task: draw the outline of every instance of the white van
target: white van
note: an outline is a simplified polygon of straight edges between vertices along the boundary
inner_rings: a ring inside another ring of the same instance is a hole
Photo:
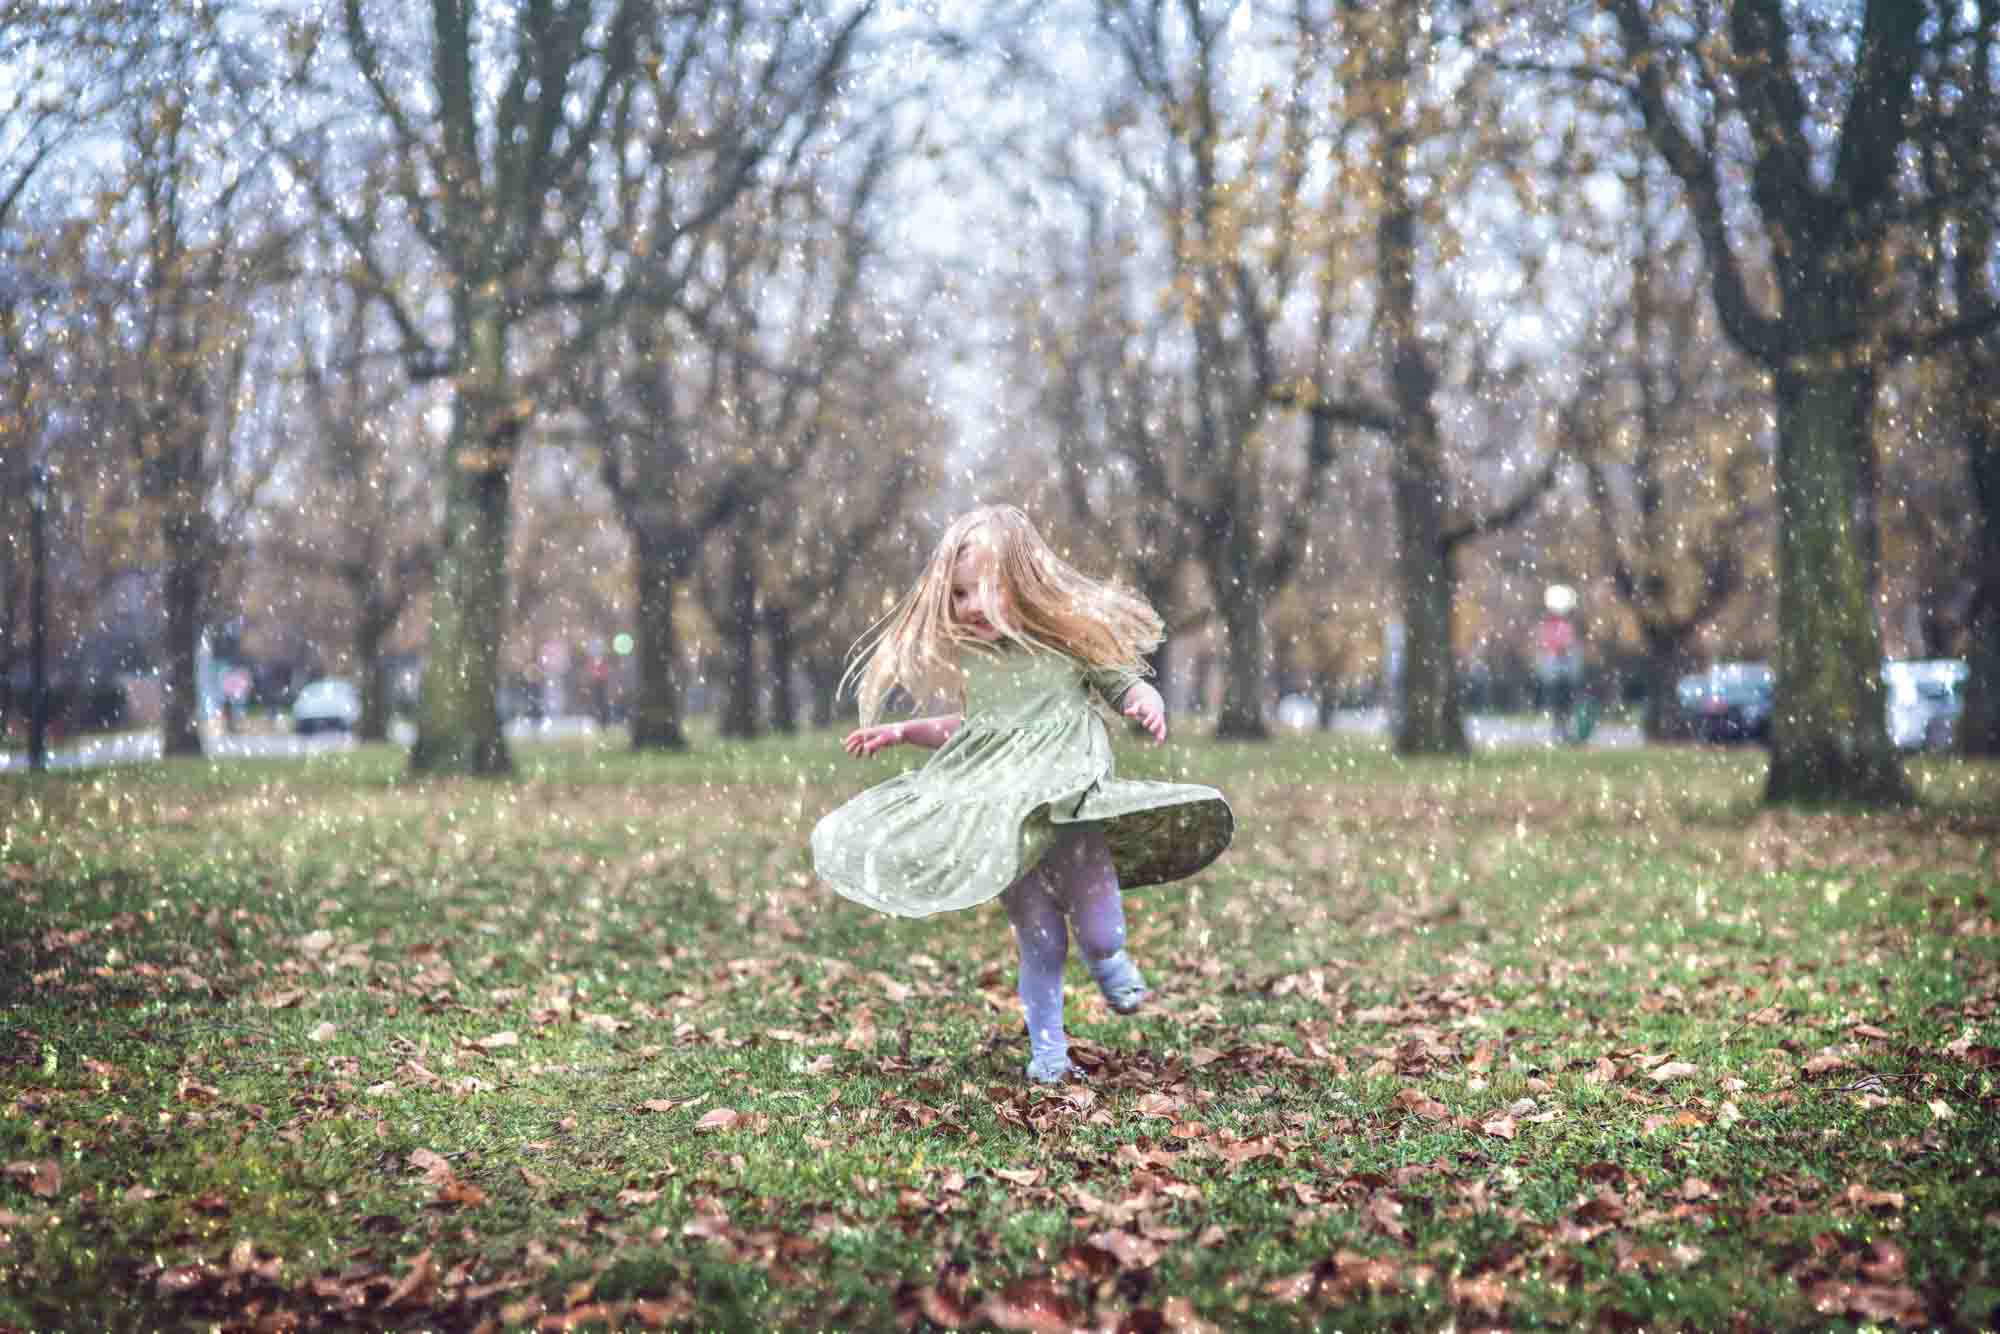
[[[1936,750],[1951,746],[1956,722],[1963,711],[1968,668],[1963,659],[1889,660],[1882,666],[1887,698],[1887,722],[1891,739],[1898,748]]]

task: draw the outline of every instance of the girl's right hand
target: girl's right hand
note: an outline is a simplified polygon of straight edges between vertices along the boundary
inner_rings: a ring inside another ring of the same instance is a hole
[[[903,742],[902,724],[885,724],[856,729],[844,739],[843,747],[850,756],[861,758]]]

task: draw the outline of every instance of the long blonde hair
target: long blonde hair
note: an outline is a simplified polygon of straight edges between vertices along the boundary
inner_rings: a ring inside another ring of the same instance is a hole
[[[856,645],[840,687],[856,686],[863,726],[875,724],[888,693],[899,685],[920,702],[938,693],[962,697],[961,650],[992,651],[989,645],[953,625],[950,590],[961,554],[977,542],[994,552],[993,575],[1004,598],[986,598],[991,620],[1003,640],[1037,650],[1061,652],[1090,666],[1147,670],[1144,657],[1160,644],[1165,630],[1160,617],[1143,598],[1115,583],[1089,578],[1067,563],[1048,545],[1022,510],[1008,504],[970,510],[948,526],[919,581]]]

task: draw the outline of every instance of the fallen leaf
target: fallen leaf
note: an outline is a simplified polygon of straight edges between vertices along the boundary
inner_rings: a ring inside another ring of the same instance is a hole
[[[1902,1192],[1875,1190],[1857,1182],[1851,1184],[1840,1198],[1863,1209],[1884,1208],[1899,1210],[1904,1207],[1905,1197]]]
[[[1516,1122],[1511,1116],[1503,1115],[1491,1119],[1481,1125],[1481,1130],[1488,1135],[1508,1140],[1516,1139]]]
[[[201,1264],[187,1264],[169,1268],[160,1272],[155,1281],[156,1288],[162,1295],[181,1295],[196,1291],[216,1280],[220,1276],[214,1271]]]
[[[1860,1273],[1877,1283],[1893,1283],[1903,1278],[1906,1271],[1906,1257],[1902,1248],[1892,1241],[1885,1239],[1878,1239],[1870,1245],[1859,1267]]]
[[[1370,1218],[1383,1233],[1398,1241],[1406,1241],[1409,1234],[1400,1221],[1403,1211],[1402,1204],[1389,1196],[1378,1194],[1369,1203],[1367,1211]]]
[[[450,1163],[441,1155],[427,1148],[419,1148],[412,1151],[406,1158],[408,1165],[424,1173],[427,1179],[439,1184],[455,1175]]]
[[[1657,1084],[1663,1084],[1678,1079],[1695,1077],[1699,1072],[1695,1065],[1684,1061],[1675,1061],[1663,1064],[1648,1072],[1650,1078]]]
[[[338,1031],[337,1027],[331,1022],[323,1021],[310,1031],[309,1036],[312,1041],[324,1043],[335,1037]]]
[[[1048,1277],[1034,1277],[1016,1281],[981,1305],[977,1313],[1002,1330],[1026,1331],[1030,1334],[1064,1334],[1082,1322],[1082,1311],[1072,1299]]]
[[[1032,1187],[1042,1179],[1043,1173],[1041,1169],[1033,1168],[1022,1168],[1020,1169],[995,1169],[994,1175],[1022,1187]]]
[[[435,1287],[435,1272],[431,1250],[426,1248],[411,1263],[411,1269],[395,1286],[383,1301],[383,1308],[393,1307],[405,1301],[420,1305],[426,1303]]]
[[[1488,1317],[1497,1317],[1505,1303],[1506,1283],[1500,1274],[1490,1272],[1471,1278],[1450,1278],[1447,1283],[1448,1297],[1456,1304],[1469,1307],[1473,1310]]]
[[[1089,1242],[1112,1254],[1126,1269],[1142,1269],[1150,1267],[1165,1253],[1166,1247],[1160,1243],[1122,1230],[1107,1230],[1093,1234],[1088,1238]]]
[[[31,1194],[41,1198],[55,1198],[61,1191],[62,1174],[59,1163],[54,1160],[22,1161],[9,1162],[4,1169],[5,1176],[25,1180]]]
[[[696,1121],[695,1130],[705,1132],[720,1132],[735,1128],[742,1121],[742,1115],[733,1108],[719,1107],[710,1110]]]
[[[472,1208],[482,1206],[487,1200],[487,1194],[479,1187],[454,1176],[440,1185],[436,1200],[442,1204]]]
[[[479,1039],[473,1044],[485,1051],[490,1051],[517,1046],[519,1042],[518,1034],[510,1030],[495,1033]]]
[[[1950,1106],[1941,1099],[1933,1099],[1926,1104],[1936,1121],[1947,1121],[1952,1120],[1955,1114]]]

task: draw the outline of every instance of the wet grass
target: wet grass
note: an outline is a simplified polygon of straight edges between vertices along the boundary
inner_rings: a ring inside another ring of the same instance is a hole
[[[819,735],[648,757],[597,744],[520,746],[514,781],[409,784],[386,747],[291,761],[171,764],[0,782],[0,1322],[39,1329],[622,1327],[1409,1327],[1822,1328],[1838,1324],[1992,1326],[2000,1298],[1996,983],[2000,769],[1946,759],[1917,763],[1925,807],[1892,815],[1763,812],[1758,751],[1487,752],[1461,762],[1405,762],[1361,741],[1292,736],[1263,747],[1121,745],[1123,772],[1216,782],[1238,809],[1237,845],[1197,880],[1130,896],[1133,948],[1159,989],[1148,1011],[1118,1020],[1072,972],[1072,1028],[1089,1079],[1059,1090],[1025,1089],[1010,940],[997,906],[917,923],[885,919],[826,895],[809,876],[804,838],[819,813],[919,756],[851,762]]]

